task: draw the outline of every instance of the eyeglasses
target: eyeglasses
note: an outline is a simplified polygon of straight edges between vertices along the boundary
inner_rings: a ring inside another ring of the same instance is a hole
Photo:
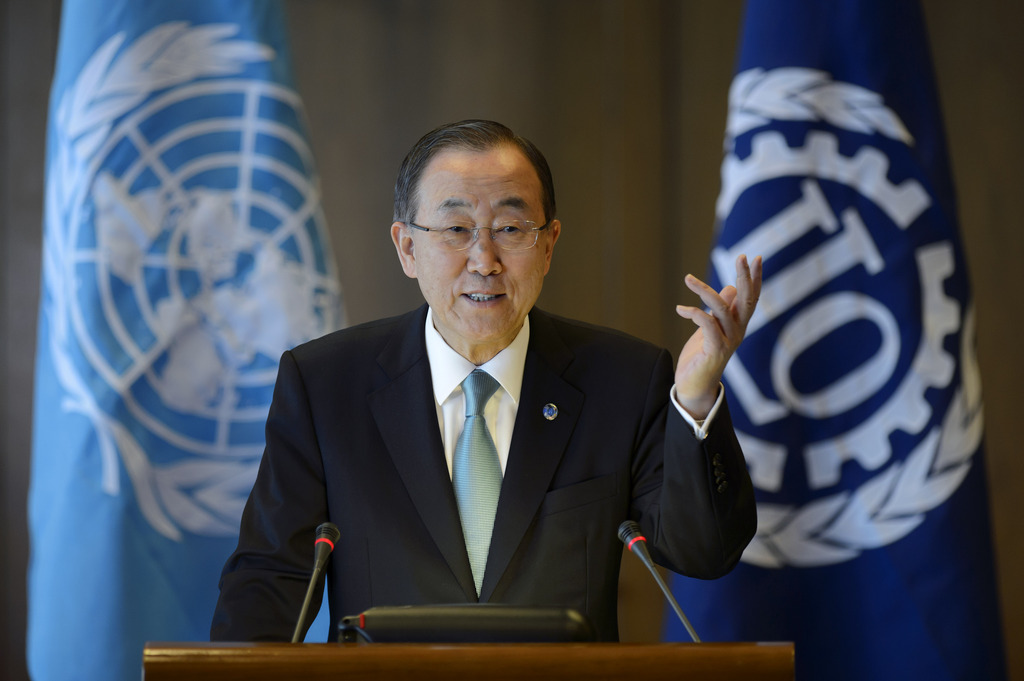
[[[469,249],[476,241],[481,230],[488,231],[493,242],[503,250],[518,251],[530,249],[537,243],[540,232],[550,226],[550,221],[538,227],[532,221],[512,220],[504,220],[492,227],[480,227],[464,225],[455,225],[443,228],[431,228],[418,225],[410,221],[404,224],[422,231],[436,234],[442,243],[451,250],[460,251]]]

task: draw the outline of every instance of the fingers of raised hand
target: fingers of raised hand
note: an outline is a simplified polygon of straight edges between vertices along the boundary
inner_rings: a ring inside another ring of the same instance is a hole
[[[692,306],[678,305],[676,309],[678,315],[693,322],[703,334],[704,343],[710,342],[713,346],[729,347],[729,338],[718,317],[704,309]]]
[[[757,256],[749,263],[745,255],[740,255],[736,262],[736,284],[737,290],[736,303],[737,315],[744,329],[747,323],[754,313],[760,294],[762,282],[762,270],[763,262],[761,256]]]
[[[717,292],[710,286],[692,275],[686,275],[685,282],[688,288],[699,296],[707,310],[689,306],[677,306],[677,312],[683,317],[691,320],[704,330],[705,338],[714,341],[734,350],[743,338],[748,323],[754,313],[760,294],[762,282],[762,258],[758,255],[750,262],[744,254],[736,259],[736,286],[725,286],[721,292]]]
[[[736,310],[736,302],[739,292],[734,286],[727,286],[720,292],[713,291],[714,289],[692,275],[687,275],[686,280],[687,287],[699,296],[707,308],[705,314],[709,316],[709,321],[714,320],[719,328],[717,331],[729,339],[734,339],[733,345],[738,344],[738,339],[734,338],[738,332],[741,339],[746,320],[742,320]],[[693,317],[688,317],[696,323],[697,319]]]

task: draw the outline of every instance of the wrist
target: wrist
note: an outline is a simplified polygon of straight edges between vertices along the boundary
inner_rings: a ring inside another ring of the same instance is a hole
[[[689,395],[683,394],[676,385],[675,390],[675,395],[678,405],[687,412],[691,418],[698,422],[702,422],[706,420],[712,409],[716,404],[718,396],[718,385],[711,394]]]

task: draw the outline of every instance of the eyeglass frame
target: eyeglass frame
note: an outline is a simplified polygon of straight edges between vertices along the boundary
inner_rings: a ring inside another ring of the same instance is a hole
[[[546,223],[538,227],[533,227],[528,230],[534,234],[534,242],[528,246],[523,248],[508,248],[495,241],[496,230],[502,229],[502,226],[481,227],[479,226],[467,227],[460,225],[452,225],[469,229],[474,236],[467,246],[460,248],[454,248],[447,244],[445,245],[455,252],[462,252],[470,249],[477,242],[480,230],[488,230],[491,240],[500,248],[505,251],[514,252],[526,251],[534,248],[539,240],[540,232],[550,227],[552,221],[548,220]],[[453,228],[452,227],[436,228],[431,228],[422,226],[410,221],[405,221],[404,224],[419,230],[430,233],[441,234]],[[533,221],[522,220],[518,222],[533,224]]]

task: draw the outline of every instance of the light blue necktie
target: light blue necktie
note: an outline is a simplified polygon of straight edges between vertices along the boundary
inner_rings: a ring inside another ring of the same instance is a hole
[[[477,593],[481,590],[502,481],[502,474],[496,448],[487,427],[483,414],[484,406],[500,385],[493,377],[479,369],[474,371],[461,383],[465,398],[466,422],[456,445],[453,462],[453,485],[459,508],[463,532]]]

